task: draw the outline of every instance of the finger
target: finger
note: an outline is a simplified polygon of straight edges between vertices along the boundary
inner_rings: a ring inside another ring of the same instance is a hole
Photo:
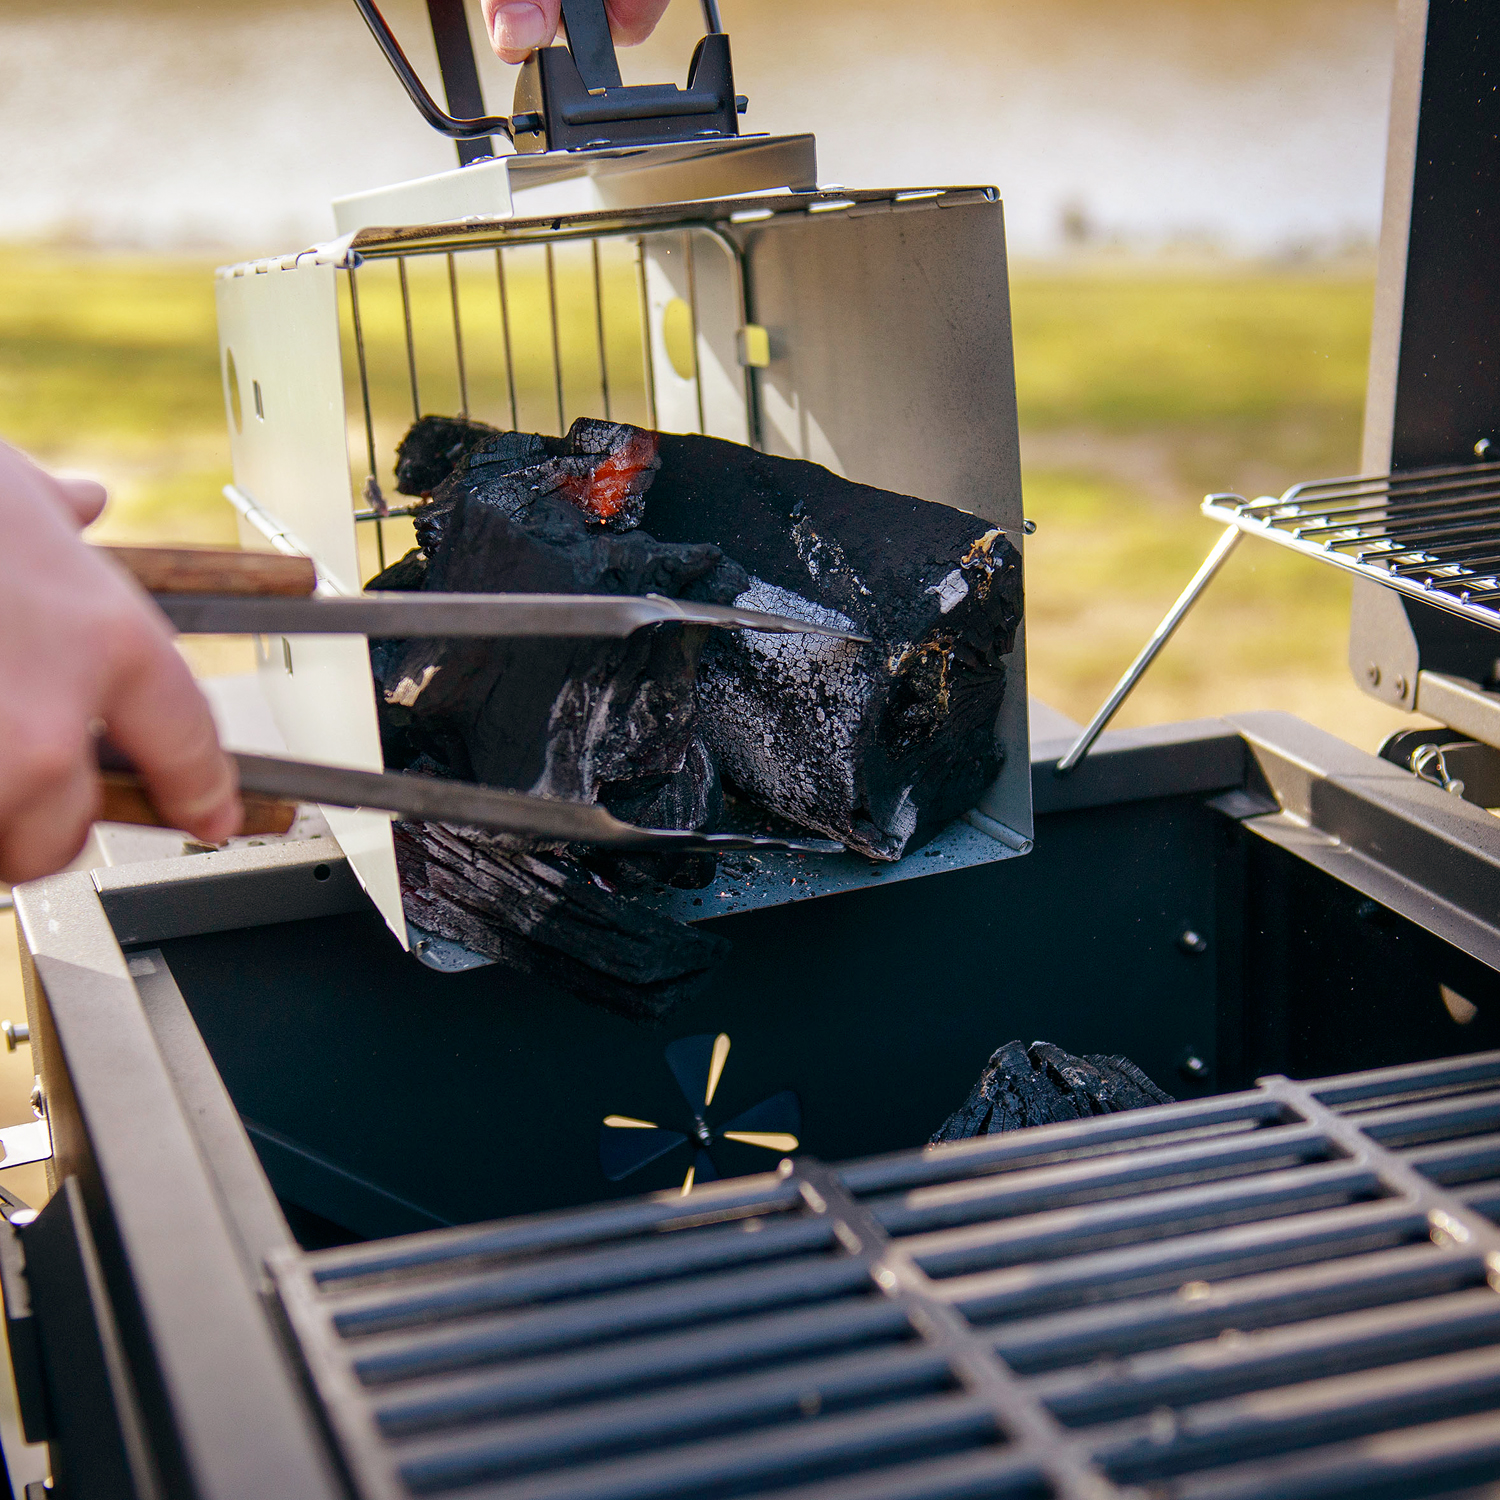
[[[649,37],[667,8],[668,0],[605,0],[613,38],[621,45],[636,45]]]
[[[92,746],[81,738],[72,757],[49,775],[28,777],[26,803],[0,823],[0,878],[15,885],[48,874],[65,867],[83,847],[102,800],[98,775],[92,759]]]
[[[50,504],[59,508],[79,527],[89,524],[102,510],[106,497],[105,488],[96,481],[78,476],[56,477],[46,471],[20,450],[0,441],[0,483],[12,494],[25,497],[35,504]]]
[[[217,732],[206,701],[166,634],[143,630],[143,640],[133,643],[103,714],[111,741],[137,768],[158,811],[170,826],[186,830],[206,843],[221,843],[237,831],[243,818],[233,763],[219,747]]]
[[[536,48],[549,45],[555,37],[559,26],[561,0],[482,0],[481,8],[493,50],[503,62],[520,64]]]
[[[91,478],[63,473],[52,476],[61,500],[80,528],[86,527],[98,518],[108,499],[107,491],[101,483]]]

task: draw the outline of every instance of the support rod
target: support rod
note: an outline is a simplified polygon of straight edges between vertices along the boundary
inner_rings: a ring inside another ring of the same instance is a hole
[[[1230,525],[1224,532],[1194,576],[1078,739],[1055,766],[1055,775],[1065,775],[1074,769],[1087,753],[1141,679],[1237,545],[1242,534],[1238,526]]]

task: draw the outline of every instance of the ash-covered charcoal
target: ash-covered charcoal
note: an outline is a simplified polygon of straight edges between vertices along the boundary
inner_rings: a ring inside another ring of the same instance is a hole
[[[427,415],[415,422],[397,447],[395,468],[396,486],[399,493],[410,496],[423,496],[431,493],[461,462],[466,453],[498,434],[496,429],[485,424],[464,419]]]
[[[464,779],[556,797],[592,802],[602,786],[617,782],[637,785],[682,773],[695,730],[697,666],[707,631],[697,627],[661,626],[623,640],[537,640],[417,639],[373,656],[387,753],[398,743],[426,753]],[[537,500],[514,520],[475,492],[460,490],[447,497],[449,515],[441,543],[429,557],[423,589],[467,592],[648,593],[722,603],[745,591],[749,579],[716,546],[663,544],[641,531],[615,535],[590,526],[570,502],[554,494]],[[393,764],[405,764],[407,756],[396,749]]]
[[[1126,1057],[1102,1055],[1075,1056],[1041,1040],[1027,1047],[1017,1040],[1000,1047],[991,1057],[967,1099],[932,1136],[929,1144],[939,1144],[1033,1126],[1175,1102]]]
[[[814,464],[768,456],[731,442],[696,436],[661,435],[662,468],[647,496],[643,526],[664,541],[710,538],[754,575],[741,604],[856,628],[875,640],[868,648],[822,637],[740,633],[715,637],[704,652],[699,695],[705,735],[727,778],[771,810],[879,860],[898,859],[914,835],[921,839],[973,806],[1001,767],[995,727],[1022,607],[1020,555],[1003,534],[980,518],[950,507],[849,482]]]
[[[396,822],[393,831],[406,915],[416,926],[565,989],[583,999],[636,1021],[661,1021],[677,1003],[693,993],[730,948],[725,940],[655,913],[619,895],[568,855],[519,853],[484,831],[422,822]]]

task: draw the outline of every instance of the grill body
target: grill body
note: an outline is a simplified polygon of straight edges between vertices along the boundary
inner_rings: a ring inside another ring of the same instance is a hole
[[[66,1433],[115,1431],[139,1496],[494,1494],[1104,1495],[1149,1483],[1183,1495],[1446,1494],[1500,1475],[1490,1381],[1496,1325],[1489,1271],[1498,1065],[1489,1057],[1302,1089],[1254,1076],[1397,1064],[1500,1046],[1491,815],[1279,714],[1106,735],[1073,777],[1052,775],[1068,736],[1035,745],[1036,854],[714,919],[741,955],[726,982],[655,1034],[488,970],[438,975],[390,945],[346,863],[322,839],[55,878],[17,893],[60,1191],[18,1247],[40,1268],[14,1349],[37,1349],[31,1382],[74,1422],[39,1417],[66,1467]],[[811,1159],[914,1145],[935,1128],[998,1041],[1035,1034],[1135,1055],[1184,1104],[946,1150],[828,1168]],[[733,1041],[714,1102],[727,1116],[789,1087],[801,1095],[806,1163],[779,1177],[766,1150],[718,1159],[727,1180],[681,1197],[682,1155],[612,1186],[597,1155],[601,1119],[618,1112],[677,1127],[667,1044],[721,1031]],[[75,1329],[83,1305],[100,1374],[91,1387]],[[45,1273],[65,1261],[98,1267],[81,1285]],[[79,1417],[85,1390],[112,1395]]]

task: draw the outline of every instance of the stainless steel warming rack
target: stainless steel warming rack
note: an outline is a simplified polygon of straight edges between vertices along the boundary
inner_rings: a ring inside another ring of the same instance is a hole
[[[1370,476],[1352,476],[1296,484],[1278,498],[1264,497],[1251,501],[1227,493],[1208,497],[1201,508],[1206,516],[1321,560],[1492,629],[1500,630],[1500,463],[1477,462]]]

